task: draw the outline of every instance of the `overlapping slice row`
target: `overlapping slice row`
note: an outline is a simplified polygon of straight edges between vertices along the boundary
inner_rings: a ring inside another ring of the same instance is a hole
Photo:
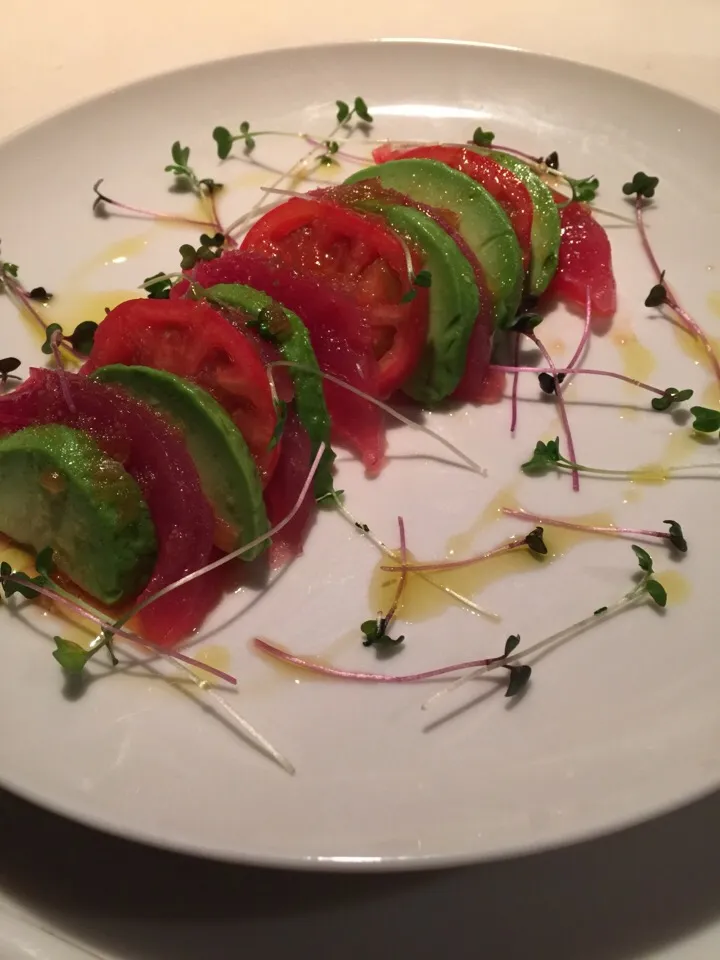
[[[359,455],[371,476],[382,468],[385,451],[384,414],[369,398],[386,399],[399,390],[426,406],[450,397],[480,403],[499,398],[502,386],[489,362],[497,331],[511,327],[524,295],[560,297],[607,317],[615,310],[615,290],[609,242],[587,207],[555,195],[529,167],[513,156],[469,146],[437,145],[376,150],[377,165],[357,172],[346,183],[286,201],[257,220],[238,249],[198,262],[166,300],[131,299],[112,310],[99,326],[91,354],[80,375],[36,370],[20,389],[0,399],[0,480],[12,493],[0,509],[0,529],[37,550],[52,545],[60,574],[103,603],[129,609],[203,567],[216,556],[256,542],[243,558],[250,561],[266,551],[268,528],[286,517],[296,502],[319,444],[327,445],[313,484],[292,520],[270,546],[270,561],[275,567],[299,553],[312,520],[314,499],[332,496],[332,442],[344,444]],[[197,628],[222,592],[226,578],[202,576],[150,603],[140,614],[142,632],[158,643],[174,644]],[[17,512],[7,507],[23,496],[27,498]]]

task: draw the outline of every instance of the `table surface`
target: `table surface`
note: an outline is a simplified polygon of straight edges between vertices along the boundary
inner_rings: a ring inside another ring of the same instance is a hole
[[[717,854],[720,794],[663,817],[603,839],[535,856],[440,873],[386,876],[298,875],[209,863],[144,848],[87,830],[0,792],[0,820],[3,836],[0,863],[0,959],[77,960],[90,956],[126,960],[207,960],[244,955],[265,958],[300,956],[430,958],[445,950],[454,957],[553,960],[695,960],[720,956],[720,858]],[[608,0],[594,6],[559,0],[488,5],[469,1],[363,0],[362,10],[342,4],[315,6],[312,18],[285,0],[265,0],[259,5],[216,0],[209,18],[198,5],[159,0],[128,0],[116,5],[103,0],[4,0],[0,45],[0,138],[71,104],[145,76],[193,63],[267,48],[380,36],[459,38],[519,47],[615,69],[720,108],[720,5],[714,1]]]

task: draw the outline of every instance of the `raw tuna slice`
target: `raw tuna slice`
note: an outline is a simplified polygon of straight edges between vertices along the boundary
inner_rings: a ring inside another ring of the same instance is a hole
[[[339,291],[331,288],[319,278],[304,276],[279,262],[251,253],[233,250],[216,259],[197,264],[194,277],[204,288],[221,283],[242,283],[264,292],[300,316],[307,328],[315,354],[321,369],[371,396],[377,396],[378,367],[373,350],[372,332],[355,303]],[[384,416],[377,406],[326,380],[323,386],[332,423],[334,439],[358,452],[369,474],[377,474],[382,466],[386,446]],[[183,283],[174,288],[171,295],[178,298],[188,286]]]
[[[373,158],[377,164],[393,160],[417,158],[435,160],[466,174],[486,189],[502,207],[510,220],[519,243],[522,255],[523,269],[527,272],[530,263],[533,210],[532,200],[526,186],[509,170],[491,158],[458,145],[431,144],[414,147],[395,147],[391,144],[384,144],[373,151]]]
[[[281,455],[272,478],[264,492],[265,505],[271,526],[277,524],[292,510],[307,477],[312,456],[312,444],[294,409],[289,408],[286,422],[283,432],[283,445]],[[272,567],[277,568],[301,553],[303,544],[314,515],[315,507],[313,492],[311,487],[292,521],[274,536],[270,550],[270,562]]]
[[[35,368],[26,382],[12,393],[0,397],[0,433],[8,433],[36,424],[60,423],[86,432],[94,438],[107,455],[120,462],[139,484],[154,523],[158,544],[158,556],[152,575],[138,602],[206,564],[210,557],[213,541],[213,513],[202,493],[198,476],[181,436],[157,414],[113,387],[68,372],[64,376],[75,410],[71,411],[63,395],[59,373]],[[199,578],[148,606],[139,616],[141,633],[155,643],[170,647],[196,630],[219,597],[204,578]]]
[[[560,212],[561,222],[561,238],[558,269],[545,294],[550,298],[556,298],[585,310],[587,291],[589,286],[594,331],[599,332],[607,331],[616,309],[616,285],[612,267],[611,247],[606,231],[594,218],[589,208],[584,204],[573,202],[564,207]],[[554,190],[553,194],[557,202],[564,202],[565,198]]]

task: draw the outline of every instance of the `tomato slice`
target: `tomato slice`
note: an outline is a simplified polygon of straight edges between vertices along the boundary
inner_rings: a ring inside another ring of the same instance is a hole
[[[418,158],[435,160],[466,174],[486,189],[500,205],[508,216],[518,240],[522,255],[523,268],[527,273],[531,256],[531,237],[533,214],[532,200],[526,186],[510,171],[490,157],[458,145],[429,144],[410,148],[394,148],[389,144],[384,144],[373,151],[373,158],[377,164],[392,160]]]
[[[428,315],[426,291],[422,291],[409,302],[402,302],[412,283],[408,274],[407,248],[380,217],[361,213],[321,199],[294,198],[265,214],[250,230],[243,241],[241,249],[276,257],[301,273],[317,276],[350,295],[361,308],[372,329],[375,353],[379,363],[378,395],[385,398],[400,387],[418,363],[426,340]],[[418,272],[422,267],[421,255],[416,251],[410,251],[413,272]]]
[[[269,449],[277,419],[267,375],[258,351],[247,337],[207,304],[189,300],[136,299],[121,303],[105,317],[95,334],[93,349],[81,372],[88,373],[109,364],[142,365],[166,371],[187,378],[207,390],[228,412],[243,435],[257,465],[264,484],[268,483],[279,456],[278,444]]]

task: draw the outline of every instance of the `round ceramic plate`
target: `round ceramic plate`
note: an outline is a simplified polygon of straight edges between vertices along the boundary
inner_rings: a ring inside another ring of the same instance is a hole
[[[52,615],[25,608],[0,616],[0,780],[5,787],[84,822],[143,841],[222,858],[290,866],[392,868],[479,860],[576,840],[645,818],[718,787],[720,776],[715,589],[716,443],[694,440],[686,415],[652,412],[646,392],[607,378],[578,377],[565,396],[580,461],[626,471],[648,464],[710,463],[701,476],[652,483],[653,471],[608,479],[583,477],[580,493],[572,493],[567,475],[527,478],[518,469],[538,441],[561,433],[555,405],[531,376],[522,380],[516,435],[509,432],[510,403],[433,412],[424,421],[486,467],[486,477],[462,468],[436,440],[405,427],[389,429],[389,462],[379,478],[369,481],[349,455],[340,455],[338,482],[353,513],[394,548],[401,514],[413,555],[424,558],[470,555],[530,528],[499,513],[502,505],[634,528],[661,529],[669,517],[682,523],[691,549],[680,561],[662,542],[647,545],[670,598],[665,613],[644,604],[533,660],[532,680],[520,699],[504,698],[505,678],[491,673],[422,711],[421,705],[442,683],[375,685],[314,679],[263,659],[250,648],[256,635],[349,669],[403,674],[500,653],[510,633],[527,646],[614,601],[632,587],[638,567],[628,538],[574,535],[547,527],[548,561],[487,562],[446,581],[502,619],[479,617],[435,587],[412,582],[397,629],[407,636],[403,648],[387,659],[362,646],[359,625],[378,610],[383,575],[376,547],[335,513],[321,512],[301,556],[267,589],[241,589],[214,612],[190,652],[237,675],[240,685],[220,692],[296,764],[294,778],[247,745],[205,696],[156,663],[110,670],[99,662],[82,692],[67,688],[51,655],[53,634],[70,630]],[[522,52],[462,44],[383,42],[267,53],[203,66],[146,81],[80,106],[11,139],[0,147],[0,225],[4,258],[17,264],[28,286],[43,285],[56,295],[46,314],[69,327],[132,294],[146,275],[177,268],[179,243],[197,241],[198,228],[92,215],[92,183],[103,176],[107,193],[130,204],[195,216],[193,197],[172,192],[165,168],[175,139],[191,147],[194,168],[227,184],[219,205],[225,223],[249,207],[278,170],[287,169],[304,148],[293,138],[258,137],[254,154],[218,163],[211,134],[216,124],[330,134],[337,100],[364,96],[375,118],[372,137],[466,141],[478,126],[495,131],[496,141],[541,156],[557,149],[565,172],[600,178],[599,217],[611,237],[620,304],[611,330],[593,341],[585,364],[668,386],[693,388],[701,403],[717,405],[711,374],[688,335],[642,303],[653,280],[620,187],[639,169],[660,176],[660,189],[646,219],[659,259],[686,306],[712,335],[717,332],[718,115],[682,99],[616,75]],[[2,353],[42,364],[37,333],[1,298]],[[542,338],[558,363],[567,362],[582,335],[582,318],[559,307],[542,327]],[[344,160],[341,168],[320,168],[315,178],[342,177],[355,168]],[[369,155],[361,134],[352,152]]]

